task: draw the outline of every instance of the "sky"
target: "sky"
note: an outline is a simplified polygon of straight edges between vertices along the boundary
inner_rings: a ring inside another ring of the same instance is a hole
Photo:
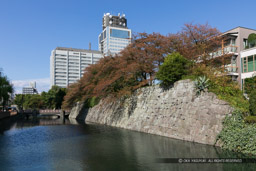
[[[103,14],[109,12],[114,15],[125,13],[127,20],[128,28],[132,29],[132,33],[145,32],[149,33],[156,32],[165,35],[169,33],[176,33],[181,30],[185,23],[203,24],[207,23],[223,32],[239,26],[256,29],[255,14],[256,0],[216,0],[212,1],[200,0],[130,0],[126,1],[118,0],[21,0],[0,0],[0,68],[13,84],[16,93],[21,93],[22,87],[29,86],[29,82],[36,81],[39,92],[46,91],[50,88],[50,59],[51,51],[57,47],[67,47],[89,49],[89,42],[91,42],[93,51],[98,49],[98,36],[102,30],[102,20]]]

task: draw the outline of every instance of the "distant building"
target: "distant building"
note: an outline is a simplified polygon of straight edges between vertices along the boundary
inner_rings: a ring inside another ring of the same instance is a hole
[[[56,49],[52,51],[50,58],[50,72],[51,86],[56,85],[62,87],[66,87],[71,84],[75,82],[81,78],[83,76],[84,70],[87,67],[91,64],[94,64],[100,60],[103,56],[101,52],[99,51],[91,50],[79,49],[71,48],[57,47]]]
[[[32,82],[31,81],[30,86],[26,87],[23,87],[22,92],[22,94],[38,94],[38,92],[36,88],[36,82]]]
[[[95,64],[97,62],[105,55],[116,54],[123,50],[127,45],[131,43],[131,30],[127,28],[127,20],[124,14],[116,16],[113,16],[109,13],[103,15],[103,30],[99,37],[99,51],[94,50],[90,50],[71,48],[58,47],[51,52],[50,61],[50,78],[51,86],[56,85],[62,87],[66,87],[71,84],[76,82],[78,80],[83,76],[84,70],[87,67],[91,64]]]
[[[101,34],[100,34],[98,38],[99,46],[99,51],[100,51],[105,55],[116,54],[123,50],[125,47],[131,43],[131,29],[128,29],[127,24],[127,19],[126,19],[124,14],[116,16],[111,15],[110,13],[106,13],[103,17],[103,23],[102,21],[103,30]]]

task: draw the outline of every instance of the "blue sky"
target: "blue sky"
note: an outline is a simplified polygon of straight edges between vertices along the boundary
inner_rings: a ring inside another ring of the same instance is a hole
[[[221,32],[240,26],[256,29],[255,14],[256,0],[216,0],[212,1],[198,0],[174,0],[128,0],[130,1],[114,0],[103,1],[97,0],[0,0],[0,67],[3,71],[13,83],[17,92],[20,92],[22,86],[28,86],[30,81],[36,80],[39,91],[46,90],[49,88],[50,67],[49,67],[51,50],[55,49],[58,46],[88,49],[89,42],[92,42],[92,49],[98,50],[97,40],[98,36],[102,29],[102,18],[103,14],[109,12],[114,14],[125,13],[127,18],[128,26],[134,32],[148,32],[146,33],[158,32],[165,35],[169,33],[175,33],[181,29],[185,23],[199,23],[204,24],[207,22],[212,26],[218,28]]]

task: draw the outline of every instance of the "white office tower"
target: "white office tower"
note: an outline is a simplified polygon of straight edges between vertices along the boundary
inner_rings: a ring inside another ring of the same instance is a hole
[[[100,51],[105,55],[116,54],[123,50],[125,47],[131,43],[131,29],[127,29],[127,19],[126,19],[124,14],[116,16],[111,15],[110,13],[106,13],[103,17],[103,30],[101,34],[99,36],[99,51]]]
[[[85,68],[91,64],[94,64],[100,60],[103,56],[101,52],[100,51],[69,48],[57,47],[56,49],[52,51],[50,59],[50,72],[51,86],[56,85],[62,87],[66,87],[80,79],[83,75],[84,71]]]

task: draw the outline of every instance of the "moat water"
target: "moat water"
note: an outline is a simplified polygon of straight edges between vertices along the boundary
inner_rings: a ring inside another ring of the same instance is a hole
[[[188,170],[192,171],[205,170],[209,171],[224,170],[229,171],[256,170],[256,164],[243,163],[243,164],[224,163],[212,164],[193,164],[171,163],[159,163],[156,159],[163,158],[239,158],[244,156],[236,153],[228,152],[212,146],[172,139],[160,136],[137,132],[100,125],[90,125],[73,121],[58,119],[21,119],[17,120],[11,119],[7,119],[0,121],[0,170],[7,171],[11,170],[18,171],[36,170],[55,171],[87,170],[98,171],[135,171],[139,170],[143,171],[158,170]]]

